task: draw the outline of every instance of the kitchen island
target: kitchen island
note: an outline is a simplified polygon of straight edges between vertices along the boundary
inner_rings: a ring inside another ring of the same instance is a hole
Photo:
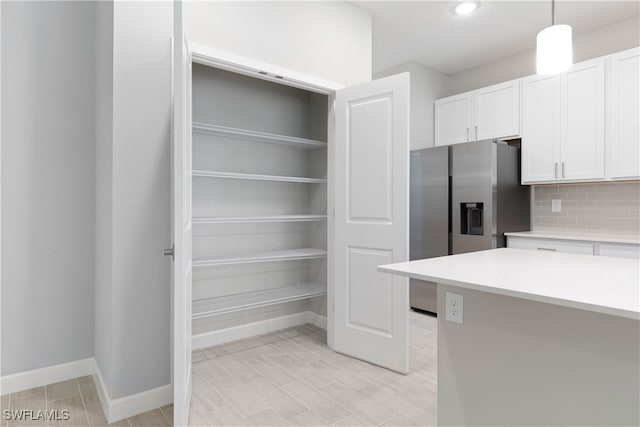
[[[639,260],[502,248],[459,255],[380,266],[379,271],[438,283],[438,424],[446,425],[640,425],[640,264]],[[461,295],[462,324],[447,321],[446,293]]]

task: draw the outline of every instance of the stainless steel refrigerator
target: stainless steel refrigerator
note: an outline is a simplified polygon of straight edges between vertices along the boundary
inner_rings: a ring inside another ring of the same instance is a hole
[[[415,260],[504,247],[506,242],[504,232],[530,230],[530,198],[529,187],[520,185],[520,161],[519,148],[494,140],[487,140],[411,151],[410,161],[410,259]],[[412,279],[410,283],[410,307],[437,313],[436,284]]]

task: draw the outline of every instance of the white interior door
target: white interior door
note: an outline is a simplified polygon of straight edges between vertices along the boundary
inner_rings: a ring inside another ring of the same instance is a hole
[[[408,279],[378,272],[377,265],[408,261],[409,122],[409,73],[404,73],[338,91],[336,95],[335,114],[336,137],[334,146],[335,182],[335,235],[333,248],[333,342],[334,350],[402,373],[408,372]]]
[[[173,362],[174,410],[174,426],[187,426],[191,396],[191,325],[192,289],[191,197],[192,175],[191,122],[191,57],[183,34],[180,2],[175,2],[174,18],[173,99],[173,144],[172,148],[173,176],[173,232],[174,244],[173,289]]]

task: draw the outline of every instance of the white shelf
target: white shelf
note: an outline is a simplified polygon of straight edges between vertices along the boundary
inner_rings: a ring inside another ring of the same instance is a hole
[[[193,260],[192,265],[194,268],[203,267],[208,267],[226,265],[272,262],[298,260],[322,258],[326,256],[327,251],[313,248],[302,248],[304,249],[286,250],[265,252],[249,254],[243,256],[225,257],[221,257],[209,259],[205,259]]]
[[[262,291],[251,292],[195,301],[193,303],[193,308],[192,319],[198,319],[223,314],[288,302],[320,296],[326,294],[326,287],[324,284],[312,283],[302,283],[298,285]]]
[[[323,221],[327,219],[327,215],[280,215],[276,216],[267,216],[245,217],[194,217],[192,221],[193,224],[215,224],[238,223],[263,223],[286,222],[306,222]]]
[[[192,176],[197,177],[218,178],[229,179],[235,179],[261,181],[274,181],[283,182],[302,183],[319,184],[326,183],[326,179],[287,176],[267,175],[242,173],[226,172],[213,171],[193,170]]]
[[[323,141],[288,136],[268,133],[208,124],[195,122],[191,125],[194,133],[228,137],[265,143],[283,145],[301,148],[309,148],[309,149],[326,147],[327,143]]]

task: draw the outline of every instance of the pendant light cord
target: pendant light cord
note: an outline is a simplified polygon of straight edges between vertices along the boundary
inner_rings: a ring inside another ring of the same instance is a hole
[[[552,0],[552,6],[551,10],[552,14],[552,26],[555,25],[555,0]]]

